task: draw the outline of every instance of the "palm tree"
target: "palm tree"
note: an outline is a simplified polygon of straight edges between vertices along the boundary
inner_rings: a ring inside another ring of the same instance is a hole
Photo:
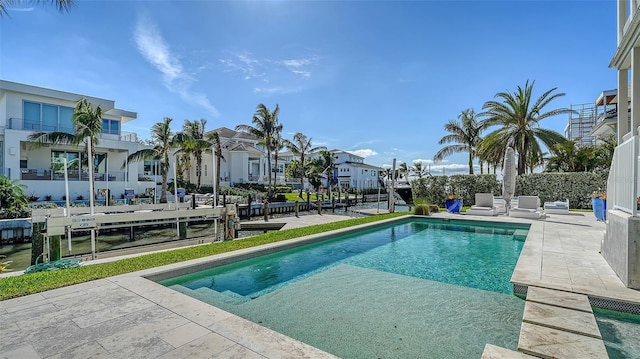
[[[162,177],[162,182],[160,199],[160,203],[167,203],[167,180],[169,168],[170,167],[169,156],[171,149],[175,147],[174,135],[170,127],[172,120],[171,118],[164,118],[163,122],[160,122],[153,125],[150,132],[152,142],[154,145],[152,148],[142,149],[131,154],[127,157],[126,161],[122,166],[122,168],[126,167],[128,162],[137,162],[147,160],[158,160],[160,165],[160,169]]]
[[[212,175],[215,176],[215,192],[214,194],[216,199],[215,203],[219,203],[217,201],[220,191],[220,178],[219,171],[220,173],[221,160],[224,159],[222,155],[222,151],[220,138],[220,134],[215,131],[211,131],[206,135],[206,139],[208,142],[210,147],[213,147],[213,155],[215,156],[216,166],[214,172],[212,168]]]
[[[423,162],[421,161],[418,161],[414,162],[414,168],[413,166],[414,171],[418,177],[419,179],[426,175],[430,175],[430,174],[427,169],[423,167]]]
[[[20,4],[24,5],[25,1],[19,0],[0,0],[0,18],[4,15],[8,15],[8,8],[15,4]],[[70,7],[74,4],[73,0],[51,0],[50,2],[55,4],[58,8],[58,10],[63,11],[69,11]],[[30,3],[40,3],[43,1],[38,0],[34,0]]]
[[[321,146],[313,147],[312,142],[312,138],[307,138],[307,136],[300,132],[294,134],[293,141],[283,140],[284,146],[288,148],[293,154],[300,156],[300,170],[301,184],[304,184],[304,180],[308,169],[306,161],[305,161],[308,156],[321,150],[326,150],[326,146]],[[301,185],[299,193],[300,198],[302,198],[302,193],[303,189]]]
[[[17,180],[11,180],[5,176],[0,176],[0,208],[4,212],[2,218],[13,217],[9,214],[26,212],[29,208],[28,203],[28,199],[24,192],[26,186],[22,184]]]
[[[56,131],[52,132],[35,132],[29,135],[28,139],[32,141],[31,146],[38,148],[46,144],[70,144],[77,147],[84,143],[88,170],[95,172],[95,165],[96,147],[99,143],[99,137],[102,132],[102,110],[100,106],[95,107],[83,97],[78,102],[74,110],[73,119],[75,129],[75,133],[60,132]],[[91,157],[90,159],[87,152],[90,148]]]
[[[201,185],[202,167],[202,159],[203,153],[207,151],[211,146],[211,143],[205,139],[205,132],[206,120],[202,119],[199,121],[191,121],[187,119],[184,123],[182,132],[177,133],[174,137],[175,142],[179,149],[176,154],[181,153],[185,155],[188,161],[192,155],[196,162],[196,176],[197,178],[196,189],[199,190]],[[190,164],[187,169],[189,179],[191,178],[190,173]]]
[[[320,158],[322,161],[321,163],[322,169],[326,175],[327,179],[327,184],[326,188],[329,194],[332,192],[330,191],[331,185],[331,179],[335,164],[333,153],[329,151],[325,150],[320,150],[319,153]]]
[[[268,180],[269,187],[268,192],[268,198],[271,198],[272,193],[272,181],[271,160],[272,142],[277,133],[281,132],[282,126],[279,122],[278,118],[279,112],[279,106],[276,104],[275,110],[271,111],[263,104],[259,104],[253,116],[252,120],[253,126],[249,125],[240,125],[236,126],[236,131],[247,132],[260,139],[260,143],[266,148],[267,154]]]
[[[406,182],[409,183],[409,181],[408,177],[410,172],[411,172],[412,168],[408,166],[406,162],[401,162],[403,163],[400,163],[397,171],[400,176],[400,177],[404,177]]]
[[[272,149],[274,156],[274,161],[275,161],[274,165],[275,169],[274,186],[275,186],[277,181],[278,167],[278,157],[279,153],[284,147],[284,143],[280,130],[273,139],[272,145]]]
[[[532,103],[532,94],[535,81],[531,82],[527,81],[523,89],[520,85],[514,93],[500,92],[494,97],[502,99],[502,103],[494,100],[488,101],[482,106],[485,111],[482,115],[488,117],[483,121],[485,126],[501,126],[488,135],[492,142],[502,145],[512,145],[518,155],[518,174],[524,174],[527,168],[527,157],[530,152],[538,153],[538,158],[542,158],[543,152],[538,140],[542,141],[547,148],[552,148],[556,144],[567,140],[560,134],[551,130],[540,128],[540,121],[550,117],[571,112],[569,108],[560,108],[551,110],[547,112],[543,112],[545,106],[555,99],[565,95],[564,93],[553,93],[558,88],[553,88],[543,93],[536,101]]]
[[[459,121],[451,120],[443,127],[451,134],[446,135],[439,140],[439,144],[452,143],[457,143],[453,145],[448,145],[439,150],[434,156],[434,161],[441,161],[445,157],[455,153],[468,152],[469,156],[469,174],[474,174],[473,165],[473,160],[477,155],[477,147],[481,140],[481,132],[486,126],[477,120],[478,116],[473,109],[465,109],[458,116]]]

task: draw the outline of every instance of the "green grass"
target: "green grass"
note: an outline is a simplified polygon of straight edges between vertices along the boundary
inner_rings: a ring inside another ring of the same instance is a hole
[[[390,218],[406,215],[406,212],[395,213],[350,219],[331,223],[279,231],[275,231],[239,240],[223,242],[143,255],[138,257],[123,259],[107,263],[84,266],[68,269],[34,273],[11,277],[0,278],[0,300],[4,300],[89,281],[151,268],[232,251],[309,235],[378,221]]]

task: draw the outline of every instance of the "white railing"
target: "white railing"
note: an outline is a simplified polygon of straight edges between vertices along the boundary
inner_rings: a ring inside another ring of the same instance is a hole
[[[640,142],[640,136],[633,136],[616,147],[613,158],[607,183],[607,209],[617,209],[635,216],[637,215],[638,183],[638,157]]]

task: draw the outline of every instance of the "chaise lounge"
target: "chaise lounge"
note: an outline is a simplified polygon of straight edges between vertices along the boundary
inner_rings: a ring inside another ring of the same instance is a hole
[[[538,196],[519,196],[517,205],[511,208],[509,214],[510,217],[526,218],[535,219],[541,219],[545,218],[545,214],[540,205],[540,201]]]
[[[544,205],[544,209],[545,213],[560,214],[568,214],[569,212],[569,200],[567,199],[563,201],[545,202]]]
[[[494,205],[494,199],[492,193],[475,193],[475,205],[472,206],[464,213],[472,215],[489,216],[494,216],[498,214],[498,209]]]

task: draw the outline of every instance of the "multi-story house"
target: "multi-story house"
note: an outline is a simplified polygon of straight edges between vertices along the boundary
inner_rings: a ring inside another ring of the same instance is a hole
[[[103,129],[96,147],[95,160],[93,166],[96,194],[101,190],[109,189],[113,197],[123,194],[125,188],[133,188],[136,193],[143,192],[154,187],[154,182],[138,181],[143,169],[143,163],[125,164],[127,156],[141,148],[136,134],[122,131],[123,124],[136,119],[137,113],[116,108],[115,102],[111,100],[0,80],[0,167],[2,174],[12,179],[19,179],[26,187],[25,194],[39,197],[41,201],[49,196],[54,200],[61,200],[65,193],[64,159],[66,158],[70,200],[81,196],[85,199],[89,197],[89,171],[84,146],[77,147],[72,145],[47,145],[37,148],[29,141],[28,136],[35,132],[44,131],[75,132],[72,116],[77,102],[84,97],[93,105],[100,106],[103,112]]]
[[[627,114],[630,108],[631,120],[626,116],[617,116],[617,136],[618,145],[615,150],[607,184],[607,213],[605,237],[603,241],[601,253],[625,285],[631,288],[640,289],[640,219],[638,208],[640,190],[638,153],[640,153],[640,137],[638,131],[640,124],[640,3],[636,0],[617,0],[617,48],[609,66],[617,69],[618,78],[618,98],[631,98],[630,104],[626,101],[618,101],[617,114]]]
[[[342,150],[333,150],[335,167],[334,174],[334,183],[339,185],[344,188],[368,189],[377,188],[384,185],[381,179],[382,168],[364,163],[364,157]]]

